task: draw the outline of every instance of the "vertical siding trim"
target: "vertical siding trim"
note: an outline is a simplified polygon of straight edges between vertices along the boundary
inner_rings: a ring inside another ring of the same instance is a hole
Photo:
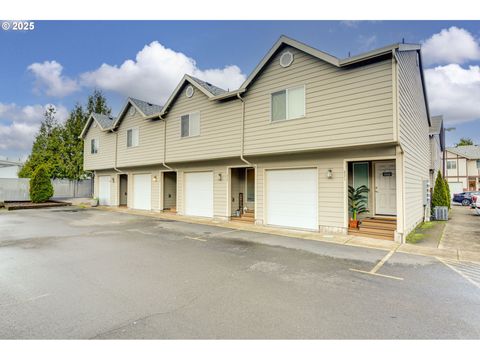
[[[398,69],[396,53],[394,49],[392,59],[392,105],[393,107],[392,111],[393,115],[393,139],[395,143],[399,141],[399,111],[398,78]]]
[[[403,243],[405,242],[404,230],[405,228],[404,203],[405,175],[404,177],[405,166],[403,152],[399,144],[396,148],[396,191],[397,223],[397,227],[395,237],[395,241]]]

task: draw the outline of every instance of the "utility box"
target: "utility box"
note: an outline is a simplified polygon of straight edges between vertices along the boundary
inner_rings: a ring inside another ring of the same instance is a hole
[[[435,220],[446,221],[448,220],[448,207],[444,206],[438,206],[434,208],[434,214]]]

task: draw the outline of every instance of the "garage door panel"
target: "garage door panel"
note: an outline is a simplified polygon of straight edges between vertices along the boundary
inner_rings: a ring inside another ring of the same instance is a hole
[[[286,169],[284,170],[267,170],[266,177],[267,213],[267,224],[288,227],[302,228],[316,230],[317,226],[318,213],[317,206],[317,169]]]
[[[134,186],[133,193],[133,208],[143,210],[151,210],[151,174],[134,174],[133,177]]]
[[[99,204],[102,205],[111,205],[111,200],[110,202],[111,197],[110,180],[110,176],[99,176]]]
[[[195,172],[185,173],[185,214],[191,216],[213,217],[213,172],[209,171],[207,172]]]

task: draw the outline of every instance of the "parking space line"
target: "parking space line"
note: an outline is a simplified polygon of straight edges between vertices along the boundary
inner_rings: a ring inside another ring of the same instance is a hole
[[[436,259],[455,272],[461,276],[466,280],[475,286],[480,289],[480,282],[475,281],[480,278],[480,274],[478,276],[476,272],[480,269],[480,265],[474,264],[468,265],[459,261],[441,259],[441,258],[437,257]]]
[[[349,270],[351,271],[363,273],[371,275],[383,277],[398,280],[404,280],[403,278],[389,275],[381,274],[378,273],[378,271],[390,258],[396,251],[398,247],[389,252],[369,271],[362,270],[350,268]]]

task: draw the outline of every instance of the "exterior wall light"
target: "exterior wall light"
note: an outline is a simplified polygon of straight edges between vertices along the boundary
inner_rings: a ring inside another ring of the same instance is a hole
[[[157,180],[157,176],[153,176],[153,182],[157,182],[158,178]]]
[[[222,173],[219,173],[218,176],[218,180],[221,181],[222,181]]]
[[[328,169],[326,175],[326,176],[328,179],[332,179],[333,177],[333,173],[332,169]]]
[[[111,177],[111,182],[114,183],[115,183],[115,177]]]

